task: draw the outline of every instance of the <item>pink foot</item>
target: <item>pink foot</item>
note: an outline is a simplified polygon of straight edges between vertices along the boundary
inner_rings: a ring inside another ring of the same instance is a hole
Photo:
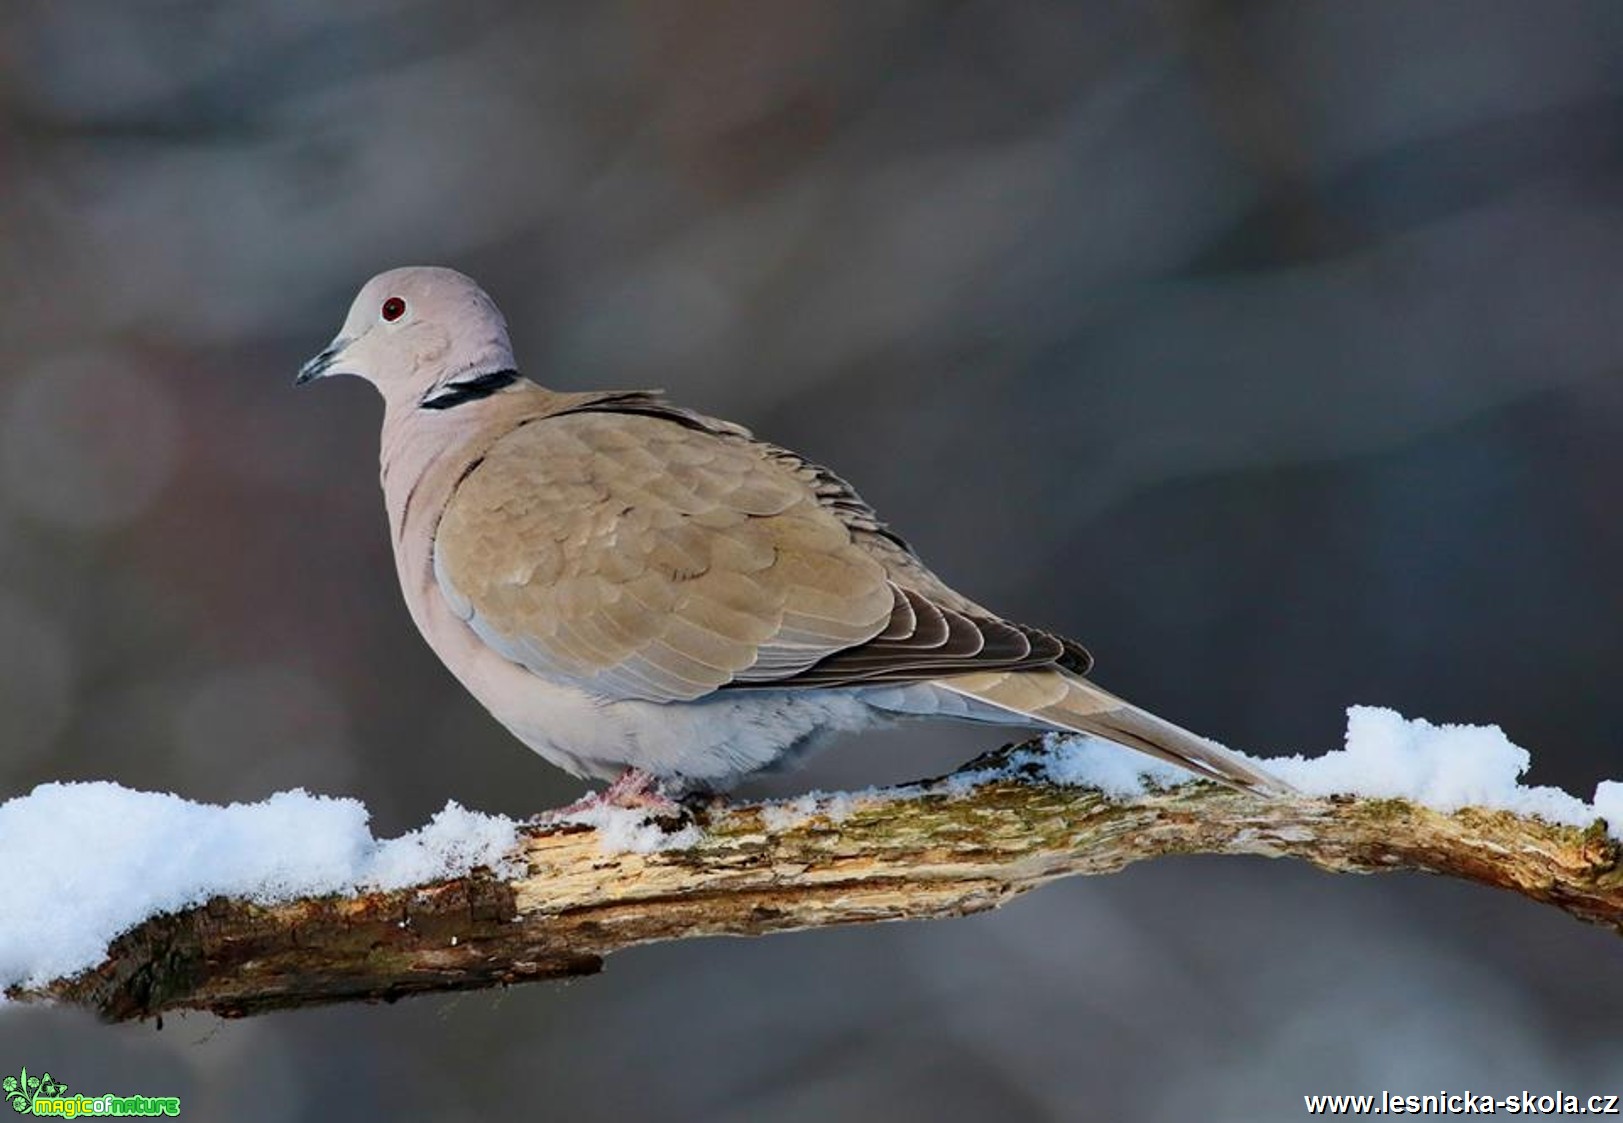
[[[544,822],[555,822],[601,806],[607,806],[633,810],[645,810],[657,817],[681,817],[686,813],[681,805],[664,792],[657,777],[637,769],[628,769],[602,791],[591,793],[562,808],[543,813],[539,818]]]

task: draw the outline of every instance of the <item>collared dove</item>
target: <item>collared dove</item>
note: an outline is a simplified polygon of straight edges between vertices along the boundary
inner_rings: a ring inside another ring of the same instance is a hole
[[[649,391],[553,392],[517,374],[504,317],[474,281],[448,268],[414,267],[383,272],[361,288],[335,341],[300,370],[299,384],[331,374],[358,374],[383,395],[381,473],[397,572],[413,620],[433,651],[496,719],[543,758],[579,777],[615,780],[606,797],[629,802],[725,788],[750,773],[793,759],[830,733],[856,730],[898,717],[923,716],[1098,735],[1234,787],[1275,793],[1289,788],[1243,758],[1115,697],[1083,677],[1093,661],[1081,646],[1043,630],[1007,621],[943,584],[842,478],[733,424],[680,407]]]

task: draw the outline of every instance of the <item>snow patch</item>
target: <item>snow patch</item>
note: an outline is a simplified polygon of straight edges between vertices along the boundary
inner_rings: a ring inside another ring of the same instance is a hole
[[[391,889],[424,884],[462,875],[480,866],[491,869],[498,877],[511,877],[523,872],[521,864],[510,858],[518,843],[518,824],[507,817],[469,810],[452,800],[424,826],[403,836],[379,843],[370,859],[368,871],[356,881],[359,886]]]
[[[1607,780],[1598,784],[1593,804],[1594,811],[1597,817],[1604,818],[1613,837],[1623,838],[1623,783]]]
[[[0,896],[0,990],[13,984],[38,985],[101,963],[110,940],[153,914],[195,906],[219,894],[264,903],[371,888],[392,889],[463,875],[479,864],[498,869],[518,841],[513,821],[468,811],[451,802],[427,826],[400,838],[381,842],[370,834],[368,810],[358,800],[312,795],[301,790],[278,793],[259,803],[222,806],[196,803],[171,794],[136,791],[109,782],[44,784],[0,805],[0,848],[10,889]]]
[[[646,853],[691,848],[703,840],[703,832],[691,822],[676,831],[668,831],[658,824],[645,810],[631,809],[600,803],[595,804],[578,810],[557,821],[592,826],[597,833],[599,848],[606,853]]]
[[[767,801],[759,805],[763,824],[769,832],[777,833],[797,827],[817,818],[825,819],[832,825],[842,824],[862,803],[891,798],[897,798],[908,790],[871,788],[852,792],[829,792],[814,790],[792,799]]]
[[[1164,789],[1195,781],[1196,777],[1186,770],[1108,741],[1081,734],[1051,733],[1043,736],[1041,748],[1016,748],[995,766],[955,773],[945,778],[941,786],[949,795],[962,796],[993,780],[1012,778],[1033,779],[1061,786],[1091,788],[1117,799],[1142,795],[1151,788]]]
[[[1107,741],[1050,734],[1045,739],[1045,747],[1051,755],[1046,764],[1046,774],[1051,781],[1062,786],[1090,786],[1116,797],[1142,794],[1147,787],[1168,788],[1191,781],[1194,777],[1186,770]]]
[[[759,808],[763,825],[769,832],[778,833],[800,826],[816,815],[821,792],[813,791],[792,799],[764,801]]]
[[[1519,781],[1532,762],[1528,751],[1512,743],[1497,725],[1437,725],[1422,719],[1408,719],[1388,708],[1350,706],[1344,748],[1317,757],[1245,758],[1311,796],[1342,794],[1376,798],[1403,798],[1447,813],[1469,806],[1535,816],[1552,823],[1583,827],[1604,817],[1613,837],[1623,839],[1623,782],[1601,781],[1592,803],[1550,786],[1525,786]],[[1117,799],[1141,795],[1150,787],[1169,788],[1194,781],[1193,774],[1118,745],[1091,737],[1049,734],[1043,752],[1028,750],[1013,753],[1002,768],[965,777],[969,787],[1000,775],[1017,775],[1036,767],[1047,780],[1061,785],[1093,787]]]
[[[1258,762],[1309,795],[1345,793],[1377,798],[1403,798],[1446,812],[1470,806],[1534,815],[1553,823],[1585,827],[1603,813],[1595,806],[1552,786],[1527,787],[1518,782],[1532,762],[1529,752],[1511,742],[1497,725],[1435,725],[1423,719],[1407,719],[1391,709],[1357,706],[1349,707],[1345,748],[1315,758],[1291,757]],[[1618,786],[1607,781],[1597,792],[1597,801],[1605,789]],[[1621,829],[1623,818],[1609,819]]]

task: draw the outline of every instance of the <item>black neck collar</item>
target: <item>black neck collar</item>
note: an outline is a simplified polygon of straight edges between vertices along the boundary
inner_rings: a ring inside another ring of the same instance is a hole
[[[514,384],[521,377],[515,369],[504,369],[445,383],[435,389],[425,396],[420,403],[421,409],[444,410],[486,398]]]

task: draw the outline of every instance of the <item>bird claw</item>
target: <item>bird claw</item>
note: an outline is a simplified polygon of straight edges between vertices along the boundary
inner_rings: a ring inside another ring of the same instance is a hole
[[[651,818],[681,820],[689,816],[685,805],[666,793],[657,777],[638,769],[628,769],[603,790],[591,793],[564,807],[542,813],[538,818],[539,823],[559,823],[603,807],[645,811]]]

